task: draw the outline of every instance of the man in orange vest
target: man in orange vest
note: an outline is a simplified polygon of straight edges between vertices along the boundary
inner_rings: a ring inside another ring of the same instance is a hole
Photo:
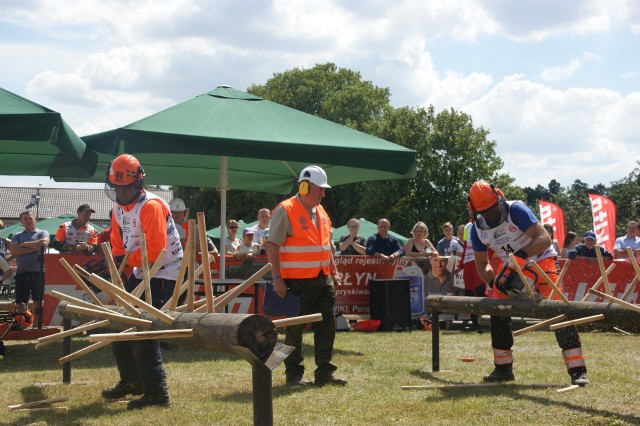
[[[96,211],[87,204],[82,204],[77,210],[77,217],[71,221],[61,224],[55,235],[55,237],[50,246],[61,253],[90,255],[95,253],[98,243],[98,237],[96,229],[89,223],[91,216]]]
[[[273,285],[275,293],[283,298],[288,291],[300,298],[300,316],[320,312],[323,317],[322,321],[313,324],[316,369],[315,374],[315,386],[334,385],[345,385],[346,381],[333,375],[337,367],[331,362],[336,328],[334,313],[335,295],[333,284],[341,284],[332,253],[331,234],[331,222],[325,210],[320,204],[325,195],[325,189],[329,187],[325,171],[320,167],[312,165],[304,168],[299,175],[297,194],[276,206],[271,217],[269,236],[267,242],[267,257],[272,266]],[[303,337],[303,325],[287,326],[285,343],[296,348],[285,360],[286,374],[286,384],[291,386],[312,384],[304,379],[304,368],[302,347]]]

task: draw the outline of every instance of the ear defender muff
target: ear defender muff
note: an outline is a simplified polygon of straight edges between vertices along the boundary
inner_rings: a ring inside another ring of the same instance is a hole
[[[135,185],[135,189],[139,191],[143,189],[145,182],[145,178],[146,176],[144,170],[142,166],[138,166],[137,177],[137,181]]]
[[[299,194],[305,196],[309,194],[310,190],[310,183],[308,180],[304,180],[300,182],[299,181],[298,190]]]

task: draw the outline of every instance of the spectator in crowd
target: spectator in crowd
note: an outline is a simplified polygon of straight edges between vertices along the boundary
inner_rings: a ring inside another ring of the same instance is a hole
[[[237,237],[239,226],[237,221],[233,219],[228,219],[226,226],[227,230],[227,234],[225,238],[225,255],[235,256],[238,248],[243,242]]]
[[[559,255],[561,254],[561,250],[560,249],[559,244],[555,238],[554,240],[554,229],[552,224],[546,223],[547,224],[543,224],[543,226],[546,231],[549,235],[552,241],[552,244],[557,254]]]
[[[243,231],[243,240],[241,245],[237,247],[236,253],[236,257],[240,259],[244,259],[251,258],[255,255],[260,254],[260,245],[254,242],[254,234],[252,228],[245,228]]]
[[[97,247],[97,253],[103,254],[102,251],[102,243],[107,242],[111,243],[110,242],[110,238],[111,230],[112,230],[111,223],[113,211],[113,209],[112,208],[109,212],[109,225],[102,230],[98,236]]]
[[[106,180],[107,195],[114,201],[111,238],[113,255],[118,259],[122,259],[126,252],[131,252],[127,264],[133,267],[133,273],[128,278],[125,285],[126,290],[130,292],[142,281],[142,256],[140,248],[140,234],[145,233],[148,263],[153,265],[162,250],[166,250],[163,265],[150,279],[151,300],[145,301],[160,309],[172,296],[183,254],[180,238],[175,224],[170,213],[170,206],[159,197],[144,190],[144,170],[136,158],[127,154],[121,154],[109,164]],[[158,340],[140,340],[113,342],[112,347],[119,373],[119,382],[112,388],[102,390],[102,396],[107,399],[119,399],[130,394],[143,396],[128,403],[127,409],[140,409],[151,406],[170,406],[170,400],[160,346]],[[134,222],[138,226],[130,226]]]
[[[456,237],[458,241],[458,242],[463,248],[464,250],[464,241],[466,241],[465,236],[465,226],[464,224],[460,224],[457,229]],[[460,255],[460,253],[457,254]]]
[[[568,252],[573,249],[580,242],[578,238],[576,233],[572,231],[570,231],[566,233],[565,238],[563,243],[563,247],[561,253],[561,257],[563,258],[567,258],[568,256]]]
[[[455,237],[453,235],[453,230],[454,228],[452,222],[447,222],[442,225],[442,231],[444,236],[437,244],[437,251],[440,256],[449,256],[458,254],[459,255],[462,251],[462,247]]]
[[[11,240],[3,237],[0,237],[0,256],[4,259],[6,259],[8,250],[9,249]]]
[[[438,254],[435,248],[428,238],[429,233],[427,225],[422,221],[415,223],[411,231],[412,238],[409,239],[405,247],[405,256],[413,258],[421,258],[438,257]]]
[[[22,232],[15,233],[12,237],[10,247],[11,255],[16,258],[16,268],[15,281],[16,303],[18,312],[26,312],[28,306],[29,298],[31,297],[36,307],[36,314],[40,319],[42,315],[42,310],[41,305],[43,294],[44,285],[42,281],[44,279],[43,274],[44,251],[49,243],[49,233],[45,230],[37,229],[35,217],[31,211],[25,211],[20,214],[20,221],[24,228]]]
[[[263,254],[264,253],[265,247],[266,242],[268,238],[270,225],[271,213],[269,209],[265,208],[258,209],[257,215],[258,223],[251,227],[254,234],[254,242],[258,243]]]
[[[627,247],[630,247],[633,251],[636,258],[640,253],[640,237],[636,236],[637,229],[638,227],[636,221],[629,221],[626,228],[627,234],[624,236],[617,238],[614,245],[614,254],[616,258],[628,258]]]
[[[577,244],[573,250],[568,251],[568,259],[583,259],[595,261],[597,256],[595,251],[596,247],[596,234],[591,230],[584,233],[583,238],[583,243]],[[613,254],[602,247],[599,247],[603,259],[609,260],[613,260]]]
[[[0,218],[0,229],[4,229],[5,227],[4,223]]]
[[[77,217],[71,221],[61,224],[57,231],[53,241],[51,243],[51,247],[65,254],[79,254],[90,255],[95,253],[98,244],[97,231],[89,222],[91,214],[96,212],[87,204],[83,204],[77,208]]]
[[[171,211],[171,215],[175,224],[180,237],[180,239],[183,249],[188,238],[188,223],[187,219],[189,211],[184,201],[180,198],[174,197],[169,204]],[[207,236],[208,253],[218,257],[219,253],[217,248],[211,239]],[[200,253],[199,239],[196,231],[196,249],[199,255]]]
[[[360,226],[358,219],[352,218],[347,223],[349,234],[342,237],[340,237],[339,243],[340,255],[366,255],[366,240],[358,234]]]
[[[11,278],[14,274],[13,270],[7,262],[4,257],[0,256],[0,269],[2,273],[0,280],[1,282],[5,282]]]
[[[314,386],[336,385],[346,385],[347,381],[334,375],[337,368],[332,362],[336,325],[334,313],[335,295],[333,284],[342,285],[331,249],[331,220],[321,204],[326,188],[330,188],[325,171],[320,167],[312,165],[304,168],[298,177],[298,194],[283,201],[274,209],[267,246],[268,261],[272,264],[272,276],[274,292],[283,299],[288,291],[300,299],[300,315],[322,313],[322,320],[313,325],[316,370]],[[285,366],[286,384],[290,386],[303,386],[311,384],[304,379],[303,332],[304,324],[287,326],[286,331],[285,344],[294,347],[292,353],[284,360]]]
[[[377,224],[377,233],[368,238],[366,244],[366,255],[373,256],[382,259],[386,263],[393,263],[394,261],[405,254],[400,244],[399,240],[389,233],[390,227],[390,221],[385,218],[380,218]]]
[[[454,278],[452,273],[448,271],[446,267],[447,263],[447,258],[443,257],[432,257],[430,260],[431,269],[425,278],[425,291],[427,295],[454,295]]]
[[[473,247],[469,234],[473,221],[470,221],[465,227],[462,241],[463,243],[463,250],[458,268],[462,269],[464,282],[465,284],[464,295],[474,297],[484,297],[486,294],[486,285],[479,276],[476,269],[475,258]]]

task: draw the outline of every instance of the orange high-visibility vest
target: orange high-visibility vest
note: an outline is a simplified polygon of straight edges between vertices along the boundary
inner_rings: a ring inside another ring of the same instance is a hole
[[[316,217],[318,224],[317,229],[307,211],[300,201],[295,196],[280,203],[285,210],[292,227],[292,236],[288,236],[279,249],[280,271],[283,278],[302,279],[317,277],[321,271],[325,275],[329,275],[330,269],[331,243],[330,245],[331,222],[324,208],[320,204],[316,208]]]

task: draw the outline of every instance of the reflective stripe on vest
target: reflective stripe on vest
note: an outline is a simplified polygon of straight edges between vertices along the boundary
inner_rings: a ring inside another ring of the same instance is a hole
[[[280,269],[282,277],[296,279],[315,278],[320,272],[328,276],[329,272],[331,250],[330,238],[331,226],[330,219],[321,205],[316,206],[316,216],[318,227],[314,224],[302,203],[295,196],[280,203],[285,210],[292,228],[292,235],[287,237],[285,241],[279,248]]]
[[[493,347],[494,357],[494,364],[497,365],[503,365],[512,364],[513,362],[512,350],[505,350],[494,348]]]
[[[563,351],[562,353],[567,369],[578,367],[587,367],[585,362],[583,353],[581,347],[575,348]]]

